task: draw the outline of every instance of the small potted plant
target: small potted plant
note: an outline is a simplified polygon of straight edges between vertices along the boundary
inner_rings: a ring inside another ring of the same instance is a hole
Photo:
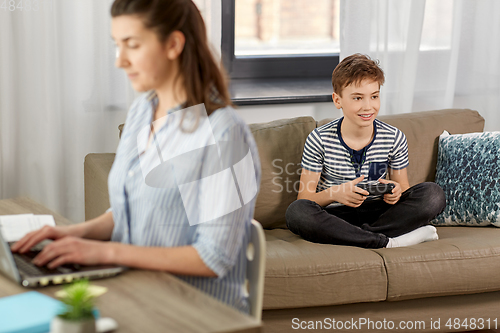
[[[90,292],[88,280],[76,280],[73,284],[67,286],[61,291],[55,294],[57,295],[65,305],[65,311],[54,318],[51,324],[51,333],[96,333],[95,318],[93,313],[95,296]]]

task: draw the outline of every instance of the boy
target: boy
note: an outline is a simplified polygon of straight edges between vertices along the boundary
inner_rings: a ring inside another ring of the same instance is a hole
[[[446,207],[444,192],[436,183],[426,182],[410,187],[407,175],[408,153],[405,135],[398,129],[376,119],[380,106],[380,88],[385,81],[383,72],[376,62],[361,54],[355,54],[345,58],[332,73],[333,101],[338,109],[342,109],[343,117],[317,128],[309,134],[304,148],[298,200],[289,205],[286,214],[287,226],[291,231],[305,239],[312,242],[373,248],[409,246],[423,242],[438,239],[436,228],[427,224]],[[376,198],[355,185],[378,181],[383,184],[394,183],[392,192]]]

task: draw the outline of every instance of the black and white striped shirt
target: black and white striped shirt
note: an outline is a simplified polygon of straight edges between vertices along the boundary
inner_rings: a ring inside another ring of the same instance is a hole
[[[398,170],[406,168],[409,164],[407,143],[405,135],[397,128],[375,119],[374,124],[374,135],[372,141],[366,148],[366,156],[358,174],[352,162],[353,158],[353,150],[344,143],[340,130],[343,117],[316,128],[310,133],[306,140],[301,164],[303,168],[313,172],[322,172],[315,192],[320,192],[334,185],[338,185],[355,179],[362,175],[366,176],[361,183],[366,183],[386,177],[387,169]]]

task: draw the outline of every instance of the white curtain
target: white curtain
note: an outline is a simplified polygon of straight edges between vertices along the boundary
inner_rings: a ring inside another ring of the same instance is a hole
[[[203,16],[207,31],[208,37],[211,43],[212,51],[214,55],[220,58],[221,50],[221,40],[222,36],[221,32],[222,22],[222,9],[220,0],[192,0],[198,7]]]
[[[127,110],[136,95],[123,71],[114,67],[115,51],[110,35],[110,8],[112,0],[54,0],[34,1],[24,0],[19,8],[20,1],[16,1],[16,6],[0,10],[0,198],[4,199],[19,196],[27,196],[75,222],[84,221],[84,185],[83,168],[85,156],[90,153],[115,152],[118,142],[118,125],[125,121]],[[197,0],[206,15],[208,29],[216,45],[220,44],[220,1]]]
[[[386,76],[386,82],[382,89],[381,97],[382,103],[380,114],[394,114],[448,108],[468,108],[476,110],[486,119],[485,131],[500,131],[500,116],[496,109],[500,103],[500,21],[497,16],[500,11],[500,1],[492,0],[342,0],[340,22],[341,28],[341,60],[352,53],[362,53],[379,60]]]

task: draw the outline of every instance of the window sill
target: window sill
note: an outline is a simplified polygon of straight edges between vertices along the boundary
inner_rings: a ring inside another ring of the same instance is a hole
[[[298,103],[332,102],[332,86],[330,78],[290,78],[288,79],[235,79],[231,80],[229,89],[232,97],[231,99],[234,104],[238,106],[279,104]]]

